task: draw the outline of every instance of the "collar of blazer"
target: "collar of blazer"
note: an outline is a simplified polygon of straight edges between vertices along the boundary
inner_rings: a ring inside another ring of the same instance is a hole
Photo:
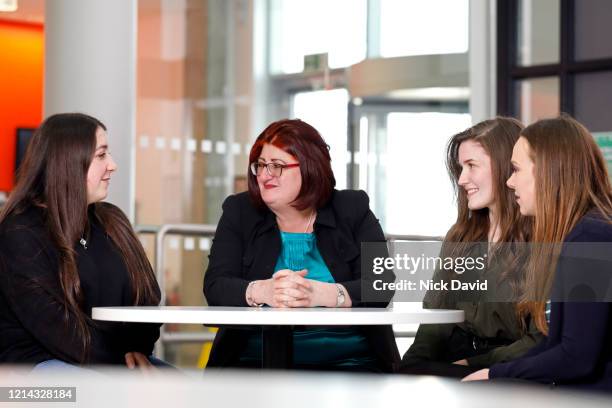
[[[317,210],[317,215],[314,224],[332,228],[336,228],[336,219],[332,208],[331,207],[331,199],[325,206]],[[275,214],[271,210],[267,209],[262,215],[263,221],[261,226],[260,233],[263,233],[277,226]]]

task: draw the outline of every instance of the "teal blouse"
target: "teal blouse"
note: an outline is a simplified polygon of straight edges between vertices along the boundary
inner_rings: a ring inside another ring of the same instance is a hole
[[[325,328],[308,327],[304,330],[295,330],[293,335],[294,339],[294,365],[323,365],[348,366],[371,365],[375,360],[371,355],[367,340],[357,329],[343,327]],[[290,233],[281,231],[281,237],[282,245],[280,254],[274,269],[275,272],[285,269],[296,271],[304,269],[308,271],[305,278],[328,283],[335,282],[316,245],[315,235],[311,233]],[[241,357],[241,361],[256,360],[261,360],[261,334],[251,334],[247,342],[247,348]]]

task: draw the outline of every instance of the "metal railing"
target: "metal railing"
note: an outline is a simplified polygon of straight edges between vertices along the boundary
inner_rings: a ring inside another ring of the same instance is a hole
[[[166,305],[164,263],[165,259],[164,250],[164,241],[167,235],[190,236],[206,237],[213,238],[216,230],[216,225],[198,224],[165,224],[160,226],[140,225],[135,227],[135,231],[140,234],[155,234],[155,272],[162,294],[160,305]],[[214,340],[215,333],[211,332],[167,332],[162,324],[160,331],[160,338],[156,345],[156,355],[161,358],[164,358],[165,350],[165,345],[171,343],[195,343],[210,342]],[[443,237],[435,236],[409,235],[394,234],[385,234],[387,241],[441,241]],[[415,336],[416,332],[412,331],[394,331],[395,337],[402,338],[411,338]]]

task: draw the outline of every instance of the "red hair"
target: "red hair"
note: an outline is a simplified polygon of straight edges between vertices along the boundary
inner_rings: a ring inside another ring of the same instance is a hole
[[[331,160],[329,152],[329,147],[316,129],[307,123],[298,119],[284,119],[272,123],[258,136],[249,154],[249,165],[259,159],[264,145],[269,144],[274,146],[293,156],[300,165],[299,167],[302,179],[301,189],[292,205],[299,210],[304,210],[310,208],[321,208],[329,199],[336,184],[331,165]],[[255,206],[259,208],[265,208],[266,206],[262,199],[256,176],[247,169],[249,194]]]

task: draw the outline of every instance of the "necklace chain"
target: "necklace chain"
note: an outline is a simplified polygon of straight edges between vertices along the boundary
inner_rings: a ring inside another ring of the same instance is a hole
[[[316,211],[313,211],[310,215],[308,219],[304,233],[308,233],[308,232],[311,222],[313,222],[314,218],[315,214],[316,216]]]
[[[316,211],[313,211],[308,217],[307,222],[305,226],[304,233],[308,233],[308,231],[310,226],[314,221],[316,215]],[[279,222],[279,227],[280,225],[279,219],[277,216],[277,222]]]

